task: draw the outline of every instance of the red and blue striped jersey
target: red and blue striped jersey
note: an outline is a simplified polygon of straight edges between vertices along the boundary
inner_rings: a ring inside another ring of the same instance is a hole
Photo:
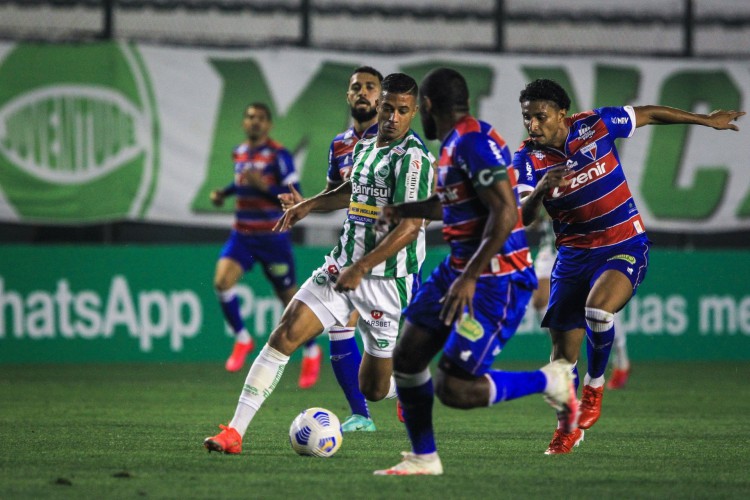
[[[234,229],[244,234],[270,233],[283,213],[277,194],[290,192],[288,185],[292,184],[299,190],[299,181],[291,154],[279,143],[270,139],[265,143],[252,149],[245,142],[233,150],[234,172],[234,181],[225,190],[225,194],[236,194]],[[245,176],[248,171],[258,171],[270,188],[266,191],[248,185]]]
[[[524,142],[514,156],[513,165],[520,172],[519,187],[522,192],[532,190],[548,170],[557,167],[566,167],[569,171],[564,177],[572,182],[567,186],[555,188],[545,195],[543,203],[553,222],[557,247],[571,247],[588,249],[605,247],[629,240],[645,232],[645,227],[628,186],[615,144],[615,139],[633,136],[636,127],[633,107],[606,107],[576,114],[565,119],[569,130],[563,151],[552,148],[536,149],[531,139]]]
[[[348,180],[351,174],[353,162],[353,151],[355,146],[360,140],[375,137],[378,131],[378,126],[376,122],[359,135],[353,127],[335,136],[331,143],[329,150],[328,161],[327,181],[331,184],[336,185],[340,184]]]
[[[477,189],[490,184],[495,179],[508,179],[515,192],[516,176],[511,165],[511,154],[504,139],[487,123],[467,115],[458,122],[442,143],[438,165],[438,174],[436,190],[442,205],[443,215],[443,236],[451,250],[451,267],[461,270],[479,247],[488,217],[489,211],[477,195]],[[519,213],[518,222],[483,275],[507,275],[527,281],[532,287],[536,286],[529,249],[520,214],[520,205],[516,191],[516,202]]]

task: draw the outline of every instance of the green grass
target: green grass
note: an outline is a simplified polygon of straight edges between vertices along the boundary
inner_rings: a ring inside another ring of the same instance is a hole
[[[341,450],[331,459],[298,457],[289,448],[287,430],[297,412],[309,406],[325,406],[344,418],[348,409],[329,369],[325,369],[320,385],[309,391],[296,389],[297,365],[290,365],[280,385],[250,426],[241,456],[207,454],[201,441],[231,418],[245,374],[227,374],[219,364],[20,365],[0,367],[0,498],[435,498],[748,498],[750,494],[750,363],[637,363],[628,388],[605,393],[603,418],[586,435],[585,441],[570,456],[543,456],[556,423],[553,413],[539,395],[469,412],[444,408],[436,402],[435,425],[445,475],[440,477],[373,477],[371,471],[395,464],[409,445],[402,425],[396,420],[394,401],[370,404],[379,432],[346,435]],[[508,369],[526,369],[531,365],[513,363]]]

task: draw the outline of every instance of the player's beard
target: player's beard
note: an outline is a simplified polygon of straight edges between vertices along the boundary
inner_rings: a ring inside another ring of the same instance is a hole
[[[437,139],[437,127],[434,118],[428,115],[426,117],[424,114],[420,116],[421,118],[422,125],[425,138],[429,140],[433,140]]]
[[[354,120],[360,123],[366,122],[374,118],[377,114],[377,109],[373,108],[368,109],[364,108],[351,107],[351,115]]]

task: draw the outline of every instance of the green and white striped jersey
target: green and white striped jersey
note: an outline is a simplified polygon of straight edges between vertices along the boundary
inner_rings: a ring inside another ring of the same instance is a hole
[[[353,154],[353,164],[351,176],[352,192],[347,218],[341,231],[338,244],[330,254],[341,268],[350,265],[373,249],[383,239],[390,229],[376,224],[382,207],[388,204],[426,199],[432,194],[434,158],[419,137],[411,129],[402,141],[383,147],[376,147],[377,137],[360,140],[355,147]],[[401,277],[418,272],[425,258],[425,245],[424,226],[416,240],[372,269],[370,276]]]

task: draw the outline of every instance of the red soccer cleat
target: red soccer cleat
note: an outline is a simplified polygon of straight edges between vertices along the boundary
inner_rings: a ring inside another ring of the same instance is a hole
[[[210,453],[211,451],[222,452],[226,454],[240,454],[242,447],[242,438],[238,432],[233,428],[222,425],[218,425],[222,430],[220,433],[214,436],[206,438],[203,443]]]
[[[314,356],[303,356],[298,386],[302,389],[307,389],[313,387],[317,382],[319,378],[322,355],[321,349],[317,349],[317,354]]]
[[[580,411],[578,425],[581,429],[587,429],[594,425],[601,415],[601,407],[603,395],[603,387],[596,388],[586,385],[584,385],[580,407]]]
[[[579,445],[583,441],[584,433],[580,428],[577,428],[566,434],[562,429],[556,429],[552,439],[545,453],[546,455],[563,454],[571,453],[573,448]]]
[[[225,364],[226,371],[235,372],[243,368],[247,355],[254,349],[254,343],[252,339],[247,343],[235,342],[232,352]]]
[[[606,385],[607,389],[613,390],[620,389],[624,388],[628,380],[630,372],[629,366],[627,369],[623,369],[615,368],[612,372],[611,378]]]
[[[397,417],[400,423],[405,423],[404,413],[403,412],[403,408],[400,402],[401,401],[397,399],[397,404],[396,408],[397,412]]]

